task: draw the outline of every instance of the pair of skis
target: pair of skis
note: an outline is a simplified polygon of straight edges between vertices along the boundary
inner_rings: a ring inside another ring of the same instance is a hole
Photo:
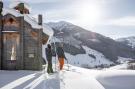
[[[67,67],[68,67],[67,71],[69,71],[69,66],[70,68],[68,59],[66,60],[67,62]]]

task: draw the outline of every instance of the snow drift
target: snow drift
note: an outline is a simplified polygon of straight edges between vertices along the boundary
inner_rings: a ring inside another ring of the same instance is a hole
[[[97,76],[97,80],[106,88],[104,89],[135,89],[135,71],[131,70],[109,70],[107,71],[106,71]]]

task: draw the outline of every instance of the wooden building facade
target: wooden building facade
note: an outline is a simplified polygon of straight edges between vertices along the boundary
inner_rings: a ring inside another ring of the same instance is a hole
[[[44,44],[48,40],[49,36],[44,33],[43,34],[42,21],[42,17],[43,16],[39,15],[39,24],[37,21],[37,23],[32,19],[26,15],[23,14],[29,14],[29,12],[24,5],[25,4],[20,3],[17,5],[23,5],[23,8],[17,8],[20,6],[13,8],[15,10],[7,10],[6,13],[2,14],[1,13],[0,20],[0,53],[1,57],[0,58],[0,69],[5,70],[41,70],[42,68],[43,61],[42,54],[42,45],[44,40]],[[39,27],[34,27],[32,26],[36,24]],[[20,15],[16,15],[17,12]],[[19,12],[18,11],[18,10],[23,10]],[[4,11],[6,9],[3,9],[3,13]],[[24,7],[24,11],[23,9]],[[46,39],[43,39],[44,38]]]

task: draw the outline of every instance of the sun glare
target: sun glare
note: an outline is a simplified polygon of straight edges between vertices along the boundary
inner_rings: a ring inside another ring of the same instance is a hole
[[[86,5],[85,3],[85,5],[81,7],[80,12],[79,16],[78,14],[78,19],[80,20],[82,24],[86,24],[91,26],[95,26],[98,22],[101,17],[101,13],[98,6],[94,5]]]

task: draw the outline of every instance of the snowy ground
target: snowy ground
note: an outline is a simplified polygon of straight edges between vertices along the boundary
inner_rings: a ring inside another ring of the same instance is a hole
[[[44,71],[0,71],[0,89],[135,89],[135,71],[131,70],[113,70],[109,69],[101,70],[91,70],[73,66],[70,65],[69,70],[68,72],[67,68],[68,69],[67,65],[66,65],[63,71],[57,72],[51,75],[49,75]]]
[[[127,70],[128,68],[128,64],[126,63],[122,63],[124,64],[120,64],[109,68],[109,69],[116,70],[121,70],[119,69],[123,70]]]

